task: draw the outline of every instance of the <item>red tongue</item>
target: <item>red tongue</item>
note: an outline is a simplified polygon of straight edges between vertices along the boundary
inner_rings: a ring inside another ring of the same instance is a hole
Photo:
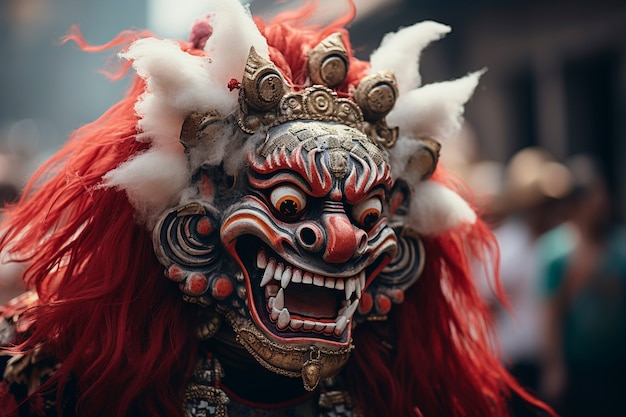
[[[285,291],[285,306],[291,314],[295,314],[300,316],[319,319],[335,319],[338,311],[336,297],[333,290],[325,288],[308,285],[300,285],[292,282]]]

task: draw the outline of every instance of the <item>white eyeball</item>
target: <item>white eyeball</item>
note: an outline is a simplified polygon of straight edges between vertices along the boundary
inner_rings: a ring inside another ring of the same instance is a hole
[[[382,213],[382,201],[377,197],[373,197],[354,206],[352,210],[352,217],[357,223],[359,225],[366,228],[370,228],[376,224],[380,218]]]
[[[271,203],[276,210],[282,215],[288,217],[293,217],[301,213],[305,209],[307,201],[307,196],[300,188],[290,185],[283,185],[277,187],[271,191],[270,198]]]

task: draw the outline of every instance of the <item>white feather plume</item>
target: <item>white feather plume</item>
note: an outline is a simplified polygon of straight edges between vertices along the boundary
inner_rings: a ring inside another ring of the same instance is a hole
[[[441,38],[451,31],[451,27],[432,21],[424,21],[388,34],[384,37],[379,48],[373,52],[370,58],[371,67],[370,73],[385,70],[390,70],[394,71],[398,84],[400,95],[418,87],[421,83],[421,78],[419,72],[419,58],[422,50],[430,43]]]
[[[417,138],[427,137],[440,141],[456,136],[462,125],[464,105],[468,101],[476,87],[480,77],[484,71],[478,71],[456,80],[426,85],[400,96],[393,110],[387,117],[387,121],[390,126],[398,126],[401,134],[396,144],[390,151],[390,161],[395,179],[403,179],[411,186],[412,194],[408,223],[419,233],[426,235],[437,235],[458,227],[466,223],[475,223],[476,214],[464,199],[449,188],[430,180],[420,182],[412,172],[407,171],[407,165],[410,158],[419,148],[420,144]]]
[[[436,140],[441,141],[454,137],[459,131],[462,125],[464,106],[472,95],[478,83],[480,77],[485,71],[481,70],[455,80],[428,84],[399,96],[394,108],[387,117],[387,123],[391,126],[398,126],[402,135],[411,135],[415,137],[426,136]]]
[[[419,233],[425,235],[436,235],[441,234],[465,224],[473,224],[476,220],[476,214],[464,199],[452,190],[440,184],[433,181],[427,180],[414,185],[413,190],[413,195],[411,203],[408,224]]]
[[[205,51],[217,64],[211,73],[225,86],[231,78],[240,80],[243,73],[251,45],[254,46],[258,54],[269,60],[269,52],[267,41],[258,30],[248,9],[237,0],[213,0],[208,12],[212,14],[210,22],[214,29],[205,46]]]

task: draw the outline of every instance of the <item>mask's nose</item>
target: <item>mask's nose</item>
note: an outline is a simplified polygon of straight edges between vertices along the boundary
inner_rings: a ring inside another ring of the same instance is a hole
[[[326,233],[326,243],[322,257],[326,262],[333,263],[345,263],[357,255],[361,254],[367,243],[367,234],[362,230],[354,226],[344,211],[343,204],[336,202],[325,202],[324,209],[321,218],[321,224]]]

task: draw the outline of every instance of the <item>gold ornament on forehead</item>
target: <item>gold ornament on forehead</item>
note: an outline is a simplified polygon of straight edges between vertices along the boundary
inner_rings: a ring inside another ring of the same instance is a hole
[[[341,98],[329,87],[336,87],[344,81],[349,71],[349,56],[340,34],[336,33],[326,38],[308,53],[308,65],[309,77],[314,85],[298,92],[290,91],[280,72],[272,62],[259,55],[252,46],[241,84],[239,100],[238,124],[245,133],[252,134],[262,128],[266,129],[292,120],[310,120],[336,122],[358,129],[363,132],[374,141],[385,147],[393,147],[398,135],[398,129],[387,127],[385,116],[392,110],[398,95],[397,85],[394,74],[389,71],[376,73],[364,78],[355,91],[354,99]]]

